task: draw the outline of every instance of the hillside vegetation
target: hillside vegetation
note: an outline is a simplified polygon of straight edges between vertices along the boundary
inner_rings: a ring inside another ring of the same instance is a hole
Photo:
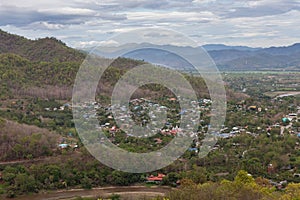
[[[59,135],[53,132],[51,132],[46,129],[39,128],[35,126],[32,126],[11,121],[0,118],[0,161],[12,160],[28,158],[36,158],[40,156],[48,156],[52,154],[52,150],[56,149],[58,138],[59,140]]]
[[[85,54],[77,50],[68,47],[60,41],[54,38],[47,38],[36,40],[30,40],[23,37],[0,31],[0,92],[0,98],[4,99],[16,97],[16,98],[25,97],[37,97],[49,99],[70,99],[72,94],[72,87],[78,70],[84,58]],[[129,70],[146,62],[123,58],[118,58],[111,64],[100,81],[98,91],[100,96],[109,96],[113,90],[114,86],[122,75]],[[149,85],[139,89],[135,94],[136,97],[142,97],[143,95],[156,96],[159,94],[169,94],[165,87],[154,85]],[[191,77],[187,75],[187,77],[199,95],[207,97],[208,92],[204,82],[201,78]]]
[[[0,31],[0,54],[6,53],[10,53],[19,55],[31,61],[59,62],[74,61],[81,61],[85,58],[85,54],[81,52],[66,46],[63,42],[58,40],[54,38],[46,38],[35,40],[30,40],[24,37],[16,35],[10,34],[1,30]]]

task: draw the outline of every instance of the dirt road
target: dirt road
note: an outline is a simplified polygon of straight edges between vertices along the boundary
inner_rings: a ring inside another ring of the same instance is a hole
[[[34,200],[61,200],[70,199],[76,197],[108,197],[113,194],[119,194],[121,195],[123,199],[138,199],[146,197],[151,198],[151,197],[162,196],[168,193],[171,189],[170,187],[154,187],[136,186],[132,186],[124,187],[126,186],[122,187],[111,187],[95,188],[90,190],[76,189],[53,191],[52,191],[48,193],[35,194],[24,196],[18,196],[17,199],[20,200],[29,200],[27,199]],[[3,200],[7,200],[9,199],[5,199]]]

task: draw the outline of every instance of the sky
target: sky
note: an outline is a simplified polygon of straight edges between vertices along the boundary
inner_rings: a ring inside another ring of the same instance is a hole
[[[215,44],[238,45],[257,47],[285,46],[300,42],[300,0],[42,0],[38,1],[34,0],[2,0],[0,3],[0,29],[32,39],[47,37],[55,37],[61,40],[70,46],[77,48],[84,48],[99,45],[108,40],[115,35],[139,28],[165,28],[178,31],[186,35],[195,41],[200,45],[207,44]]]

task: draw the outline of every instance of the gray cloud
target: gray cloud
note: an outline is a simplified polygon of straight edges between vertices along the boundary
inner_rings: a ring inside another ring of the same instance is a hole
[[[277,1],[261,0],[263,1],[249,1],[253,3],[253,4],[249,6],[239,7],[234,8],[234,11],[223,14],[223,16],[228,17],[234,18],[235,17],[257,17],[275,15],[286,13],[293,10],[300,10],[300,5],[299,1],[291,0]]]
[[[299,1],[295,0],[264,0],[236,1],[228,0],[224,1],[210,0],[163,0],[159,1],[139,0],[141,1],[131,0],[124,1],[116,0],[86,1],[77,0],[67,5],[60,7],[59,5],[54,6],[50,9],[41,9],[37,6],[32,5],[32,8],[23,8],[8,4],[8,6],[2,5],[0,8],[0,25],[4,25],[11,24],[17,26],[24,26],[37,22],[45,22],[59,24],[78,24],[93,20],[123,21],[128,19],[126,13],[137,12],[142,12],[146,10],[155,12],[160,11],[175,11],[188,13],[193,12],[199,12],[208,11],[215,14],[217,16],[227,18],[250,17],[255,17],[282,14],[294,10],[300,10]],[[172,19],[167,19],[167,22],[185,21],[184,16],[179,16]],[[203,23],[209,23],[209,20],[195,17],[194,20]],[[166,20],[163,18],[156,21],[151,21],[154,23],[164,21]],[[143,19],[147,21],[149,19],[145,18]]]
[[[65,25],[69,24],[81,24],[94,19],[98,19],[114,21],[126,20],[127,19],[125,14],[116,14],[111,12],[107,13],[102,11],[91,11],[91,13],[82,14],[78,8],[74,8],[74,11],[72,10],[73,8],[67,8],[66,10],[58,8],[51,10],[35,10],[27,8],[23,8],[15,6],[0,6],[0,26],[11,25],[23,27],[34,23],[45,22],[52,24],[61,24]]]
[[[193,2],[191,1],[193,0],[162,0],[158,1],[140,0],[139,1],[133,0],[122,1],[120,0],[112,0],[114,1],[110,1],[109,0],[110,4],[105,4],[106,1],[101,1],[104,2],[102,6],[100,6],[104,8],[113,11],[122,11],[130,9],[152,9],[156,10],[167,9],[173,9],[186,7]]]
[[[126,14],[116,14],[106,13],[103,13],[96,15],[96,17],[100,17],[101,19],[113,21],[119,21],[126,20],[127,18]]]

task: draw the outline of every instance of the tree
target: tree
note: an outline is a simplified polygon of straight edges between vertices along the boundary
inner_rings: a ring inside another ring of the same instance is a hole
[[[34,192],[35,192],[37,188],[36,186],[36,182],[33,176],[28,176],[30,175],[23,173],[21,173],[17,175],[15,179],[15,185],[17,189],[23,193]]]
[[[186,178],[191,179],[194,183],[198,184],[201,183],[201,184],[206,182],[207,180],[207,176],[208,174],[205,168],[197,166],[198,165],[193,165],[193,169],[192,170],[187,172],[183,172],[181,175],[182,178]]]
[[[91,189],[92,187],[92,180],[90,178],[86,177],[85,177],[81,180],[81,184],[84,189]]]
[[[238,185],[253,184],[255,183],[254,178],[245,171],[244,170],[240,170],[234,180],[234,183]]]
[[[285,194],[281,197],[281,200],[299,200],[300,198],[300,183],[292,183],[288,184],[288,185],[285,190]]]
[[[176,186],[176,182],[177,182],[179,178],[179,174],[175,172],[170,172],[170,173],[166,175],[163,179],[163,184],[167,185]]]

